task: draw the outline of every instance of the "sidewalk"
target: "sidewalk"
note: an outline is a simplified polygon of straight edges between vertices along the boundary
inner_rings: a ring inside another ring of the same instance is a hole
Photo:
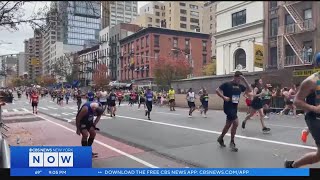
[[[19,115],[15,117],[3,117],[4,122],[9,127],[8,132],[6,132],[8,144],[12,146],[79,146],[81,143],[81,136],[78,136],[75,132],[75,126],[69,123],[58,120],[42,114],[38,115],[32,115],[30,112],[29,115]],[[178,167],[185,167],[185,165],[177,163],[171,160],[169,160],[156,156],[149,152],[145,152],[144,150],[119,142],[99,134],[97,134],[93,147],[93,151],[99,154],[99,157],[93,159],[93,167],[99,168],[106,167],[157,167],[154,163],[161,166]],[[141,159],[146,159],[156,162],[149,163]]]

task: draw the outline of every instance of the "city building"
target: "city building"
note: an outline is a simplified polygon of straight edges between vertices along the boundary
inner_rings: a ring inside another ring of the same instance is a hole
[[[313,68],[313,61],[314,53],[320,51],[320,29],[318,28],[320,24],[320,2],[316,1],[264,1],[265,10],[264,8],[265,22],[265,37],[264,35],[265,44],[264,48],[265,54],[265,66],[267,70],[287,68]]]
[[[108,27],[104,29],[100,32],[100,36],[101,42],[100,50],[102,53],[102,58],[106,59],[106,63],[109,69],[108,74],[110,76],[111,80],[115,80],[119,79],[120,73],[119,61],[120,57],[120,40],[136,32],[142,28],[134,24],[121,23],[117,25],[110,28]],[[103,52],[106,52],[106,55],[104,56]]]
[[[214,35],[216,32],[216,25],[217,27],[216,18],[216,11],[217,3],[219,3],[219,1],[209,1],[204,4],[203,13],[202,25],[203,27],[203,33],[210,34],[211,36],[211,41],[212,43],[211,50],[212,53],[211,56],[214,60],[216,56],[216,40],[214,36]]]
[[[161,27],[176,30],[182,31],[197,32],[203,32],[203,26],[202,28],[203,19],[202,21],[204,2],[202,1],[195,1],[191,2],[185,1],[177,1],[159,2],[151,2],[145,5],[140,8],[140,16],[135,19],[132,23],[144,27]]]
[[[137,1],[102,1],[102,29],[104,29],[109,26],[112,27],[118,24],[123,23],[128,23],[135,19],[135,18],[138,14],[138,8],[137,10],[138,5]]]
[[[148,27],[120,40],[121,51],[120,60],[120,81],[125,82],[130,82],[134,80],[136,84],[141,85],[149,84],[153,81],[154,75],[153,71],[154,69],[154,62],[161,57],[177,57],[180,55],[191,64],[193,76],[201,76],[203,68],[206,64],[210,62],[211,56],[211,42],[209,34],[205,34],[193,32],[180,31],[168,29],[152,27]],[[135,67],[131,67],[133,63]]]
[[[103,64],[106,62],[100,61],[101,57],[99,49],[99,45],[95,45],[97,46],[90,47],[77,52],[78,61],[80,66],[79,69],[79,75],[78,80],[85,86],[94,85],[93,78],[94,73],[96,69],[99,64]]]
[[[34,32],[34,37],[24,41],[25,44],[25,48],[26,58],[28,62],[27,64],[28,68],[28,75],[29,79],[34,80],[42,74],[42,32],[38,29],[37,28]]]
[[[51,55],[50,49],[51,45],[58,41],[62,41],[62,30],[61,26],[63,24],[58,20],[57,3],[58,2],[51,2],[50,10],[49,11],[47,15],[46,27],[44,29],[42,39],[42,54],[43,74],[50,74],[50,70],[49,65],[51,64],[50,57],[50,53]]]
[[[27,67],[27,61],[26,56],[27,56],[24,52],[20,52],[18,55],[18,76],[20,77],[25,75],[23,74],[26,74],[28,70]]]
[[[140,12],[139,16],[130,23],[138,25],[142,27],[162,27],[161,24],[165,19],[166,18],[165,13],[165,8],[164,4],[160,2],[154,1],[155,2],[151,2],[143,6],[139,9],[140,11]]]
[[[216,42],[216,75],[230,74],[238,70],[247,72],[262,71],[263,69],[263,32],[264,26],[263,5],[263,1],[232,1],[228,2],[226,1],[217,3],[216,16],[216,21],[217,23],[215,36]]]
[[[164,2],[165,7],[166,23],[166,28],[183,31],[198,32],[203,32],[202,25],[203,12],[204,2],[202,1],[168,1]]]

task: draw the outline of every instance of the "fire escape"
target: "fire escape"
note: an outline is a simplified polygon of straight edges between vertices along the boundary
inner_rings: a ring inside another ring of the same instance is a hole
[[[294,22],[293,24],[286,25],[279,27],[279,32],[277,38],[277,56],[279,60],[279,68],[299,66],[310,65],[312,65],[312,61],[310,61],[306,60],[303,56],[303,47],[298,43],[296,39],[296,35],[303,33],[307,33],[315,30],[315,27],[312,19],[310,19],[304,20],[295,8],[294,5],[298,3],[303,3],[303,1],[283,1],[284,3],[282,6],[285,10],[290,15]],[[295,54],[295,56],[285,56],[285,42],[287,42],[290,46]]]

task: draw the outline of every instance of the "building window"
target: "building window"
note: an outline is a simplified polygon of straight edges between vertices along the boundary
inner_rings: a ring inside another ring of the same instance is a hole
[[[180,21],[187,21],[187,17],[180,16]]]
[[[157,5],[154,6],[155,9],[159,9],[159,6]]]
[[[207,55],[204,54],[202,55],[203,59],[203,65],[206,65],[207,63]]]
[[[190,4],[190,6],[189,4],[190,9],[194,9],[197,10],[198,8],[198,6]]]
[[[155,51],[154,54],[155,55],[155,59],[156,61],[159,60],[159,51]]]
[[[294,24],[295,23],[291,16],[292,15],[287,14],[285,17],[285,24],[287,25]]]
[[[149,51],[146,51],[146,63],[149,63],[148,57],[149,59],[148,55],[149,57]]]
[[[242,68],[240,69],[245,69],[246,67],[246,54],[244,50],[243,49],[240,49],[236,50],[234,57],[235,59],[235,64],[234,64],[235,69]]]
[[[169,7],[171,7],[171,3],[169,3]]]
[[[271,19],[270,24],[270,36],[272,36],[273,37],[278,35],[278,18],[273,18],[275,19]]]
[[[270,49],[270,57],[269,66],[272,67],[277,67],[277,47],[273,47],[271,48]]]
[[[165,12],[164,13],[163,11],[162,16],[165,17]]]
[[[133,12],[137,12],[137,8],[135,7],[133,7]]]
[[[190,15],[195,17],[199,17],[199,12],[191,11],[190,10]]]
[[[150,17],[148,17],[148,22],[151,22],[152,24],[152,18]]]
[[[179,3],[181,7],[182,6],[186,6],[186,3]]]
[[[159,35],[154,35],[154,45],[155,47],[159,47]]]
[[[186,24],[180,23],[180,28],[186,28],[188,26]]]
[[[144,48],[144,38],[141,38],[141,48]]]
[[[202,49],[203,51],[207,51],[207,41],[202,41]]]
[[[146,47],[149,47],[149,38],[148,40],[149,36],[147,34],[146,39]]]
[[[144,59],[143,61],[144,55],[144,53],[141,53],[141,64],[144,64]]]
[[[190,40],[189,39],[185,39],[185,49],[189,49],[190,47]]]
[[[180,14],[187,14],[187,11],[183,9],[180,9]]]
[[[148,24],[148,27],[152,27],[152,24]]]
[[[276,8],[278,4],[276,3],[279,1],[269,1],[270,10],[271,9],[272,9]]]
[[[213,18],[212,15],[210,15],[210,22]]]
[[[160,16],[160,12],[156,12],[156,16]]]
[[[199,29],[199,26],[194,25],[190,25],[190,29],[192,30],[196,30]]]
[[[212,29],[213,25],[211,23],[210,26],[210,31]]]
[[[232,27],[237,26],[243,24],[247,23],[246,22],[246,10],[242,10],[244,11],[237,12],[232,14]]]
[[[156,19],[156,23],[160,23],[160,19]]]
[[[125,9],[127,11],[131,11],[131,7],[130,6],[126,6]]]
[[[149,77],[149,70],[146,70],[146,77]]]
[[[178,48],[178,38],[173,38],[173,46],[174,48]]]
[[[190,22],[195,23],[199,23],[199,19],[191,18],[190,17]]]
[[[304,20],[312,19],[312,9],[307,9],[305,10],[304,11]]]

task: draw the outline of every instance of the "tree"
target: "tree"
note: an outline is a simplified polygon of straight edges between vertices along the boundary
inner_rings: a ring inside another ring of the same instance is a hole
[[[190,72],[190,66],[187,60],[183,59],[184,58],[178,59],[176,59],[172,57],[159,57],[159,58],[154,65],[154,75],[156,84],[166,87],[167,86],[171,86],[171,82],[174,80],[182,79],[187,77],[187,76]]]
[[[20,78],[14,78],[11,80],[12,81],[8,83],[15,87],[18,87],[23,85],[23,80]]]
[[[216,73],[216,61],[212,61],[212,62],[203,67],[203,74],[206,76],[215,75]]]
[[[94,69],[93,78],[93,83],[94,83],[96,88],[100,88],[108,86],[110,81],[110,77],[108,76],[107,75],[107,71],[108,69],[106,65],[104,64],[99,64],[95,70]]]
[[[36,78],[36,83],[41,86],[48,86],[56,83],[56,79],[50,75],[44,75]]]
[[[56,78],[66,80],[68,83],[72,83],[73,81],[73,80],[77,79],[77,72],[78,66],[77,62],[76,64],[77,58],[75,58],[74,54],[70,53],[65,53],[64,56],[63,56],[59,58],[54,62],[53,63],[50,68],[56,77]]]

